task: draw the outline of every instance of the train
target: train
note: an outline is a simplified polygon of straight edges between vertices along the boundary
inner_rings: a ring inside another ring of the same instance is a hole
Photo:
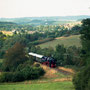
[[[30,51],[29,55],[35,57],[35,59],[36,61],[41,63],[42,64],[49,66],[47,67],[55,68],[56,66],[56,61],[53,57],[49,57],[42,55],[31,52]]]

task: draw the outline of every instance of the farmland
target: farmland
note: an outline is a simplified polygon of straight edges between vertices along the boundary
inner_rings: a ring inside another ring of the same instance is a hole
[[[8,35],[12,36],[13,34],[13,32],[11,31],[6,31],[2,30],[4,31],[0,31],[1,32],[6,35]]]
[[[66,48],[67,47],[72,46],[74,45],[78,47],[81,47],[80,39],[80,35],[72,35],[74,36],[64,37],[59,37],[52,41],[48,42],[38,45],[39,46],[42,48],[49,47],[53,47],[54,49],[56,45],[60,44],[60,45],[64,44]]]

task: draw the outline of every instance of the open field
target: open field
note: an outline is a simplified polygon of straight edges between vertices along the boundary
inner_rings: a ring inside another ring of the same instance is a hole
[[[73,86],[72,82],[68,81],[66,82],[59,82],[49,83],[35,84],[16,84],[14,85],[15,84],[9,85],[0,85],[0,90],[75,90]]]
[[[8,35],[12,36],[13,34],[13,32],[11,31],[0,31],[1,32],[6,35]]]
[[[66,48],[67,47],[72,46],[74,45],[78,47],[81,47],[80,39],[80,35],[72,35],[74,36],[64,37],[59,37],[52,41],[48,42],[38,45],[39,46],[42,48],[51,47],[55,48],[56,45],[60,44],[60,45],[64,44]]]

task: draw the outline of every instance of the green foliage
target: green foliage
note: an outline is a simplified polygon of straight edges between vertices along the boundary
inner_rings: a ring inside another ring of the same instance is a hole
[[[0,59],[0,70],[1,72],[2,68],[3,59]]]
[[[13,35],[11,36],[6,36],[8,37],[4,40],[0,40],[0,50],[1,48],[0,53],[1,51],[0,55],[1,59],[4,55],[6,50],[8,50],[8,48],[10,48],[17,42],[19,42],[27,47],[31,48],[32,45],[36,45],[50,41],[53,41],[54,39],[54,38],[62,36],[67,36],[75,34],[77,34],[79,28],[77,28],[77,27],[73,29],[73,28],[69,30],[70,29],[68,29],[62,25],[61,26],[59,25],[44,25],[46,26],[42,25],[38,26],[28,25],[19,25],[14,23],[6,22],[7,23],[3,22],[1,24],[2,27],[0,29],[3,30],[7,30],[7,29],[11,31],[12,33],[13,31]],[[29,33],[30,29],[32,33],[33,32],[34,33],[29,34]],[[1,36],[0,38],[1,39]]]
[[[82,21],[83,25],[82,23],[82,30],[80,31],[81,35],[82,47],[82,56],[81,54],[82,60],[82,65],[85,67],[81,70],[80,71],[77,75],[76,73],[76,75],[75,77],[74,75],[73,82],[76,89],[77,90],[89,90],[90,88],[90,19],[86,19]]]
[[[74,86],[75,84],[75,89],[78,90],[89,90],[90,88],[90,66],[83,68],[79,73],[74,76],[73,80]]]
[[[17,82],[22,81],[24,80],[24,78],[21,72],[4,72],[6,73],[2,73],[0,76],[0,82],[16,82],[19,81]]]
[[[80,56],[81,50],[81,48],[77,48],[76,46],[71,46],[67,48],[66,51],[66,55],[64,56],[66,56],[65,60],[65,64],[68,65],[73,65],[80,66],[81,65],[81,61],[82,61]]]
[[[0,82],[18,82],[26,80],[30,80],[37,79],[41,76],[42,76],[46,73],[45,72],[41,67],[32,67],[28,65],[26,66],[23,65],[19,65],[15,72],[4,72],[6,73],[3,72],[0,76]]]
[[[40,52],[44,55],[49,57],[53,57],[54,53],[54,49],[51,47],[46,48],[42,49],[42,52]]]
[[[32,52],[46,56],[53,57],[56,61],[57,66],[71,65],[73,65],[80,66],[82,61],[80,57],[81,49],[82,48],[78,48],[75,46],[71,46],[67,48],[64,47],[64,45],[58,45],[60,44],[57,45],[55,51],[52,47],[44,48],[40,48],[39,46],[35,47],[33,46],[30,50],[30,52]]]
[[[4,34],[0,32],[0,58],[2,58],[4,53],[1,49],[3,46],[4,40],[5,42],[6,35],[4,35]]]
[[[9,73],[7,72],[3,73],[0,75],[0,82],[8,82],[12,80],[12,73],[10,71]]]
[[[81,60],[80,57],[80,48],[78,48],[75,46],[71,46],[67,48],[66,48],[62,45],[58,45],[56,46],[56,50],[54,56],[54,57],[57,61],[57,66],[71,65],[81,66],[80,65]],[[73,53],[73,51],[74,51],[74,52]]]
[[[82,49],[85,53],[82,53],[82,58],[84,63],[89,64],[90,65],[90,60],[89,59],[90,58],[90,19],[86,19],[82,21],[83,24],[82,24],[82,29],[80,33],[81,33]],[[86,61],[85,60],[86,60]],[[85,62],[84,61],[85,61]]]
[[[19,72],[15,71],[17,72],[12,72],[12,75],[11,82],[15,82],[24,81],[24,77],[21,72]],[[8,76],[8,78],[9,78],[9,77]],[[9,82],[10,82],[10,81],[9,80]]]
[[[64,55],[66,51],[66,50],[63,45],[58,45],[56,46],[55,59],[57,60],[57,64],[56,62],[57,66],[61,66],[64,65]]]
[[[36,64],[33,66],[37,67],[40,67],[40,64]]]
[[[5,53],[3,50],[0,50],[0,58],[3,58]]]
[[[41,76],[45,74],[43,73],[45,73],[43,69],[39,67],[33,67],[27,66],[21,70],[22,73],[25,79],[26,80],[37,79]]]
[[[34,41],[29,43],[29,44],[34,45],[42,44],[43,43],[48,42],[54,40],[54,38],[46,38],[46,39]]]
[[[17,26],[17,24],[12,22],[0,22],[0,30],[5,30],[9,31],[13,29]]]
[[[16,43],[13,47],[7,50],[5,55],[5,59],[3,63],[3,70],[4,68],[7,72],[7,70],[10,71],[14,71],[16,67],[20,64],[24,63],[27,59],[26,55],[24,51],[24,47],[19,43]]]

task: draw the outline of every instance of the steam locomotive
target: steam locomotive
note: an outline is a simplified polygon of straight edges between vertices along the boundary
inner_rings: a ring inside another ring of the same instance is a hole
[[[48,66],[52,68],[55,68],[56,66],[56,62],[54,58],[50,57],[48,57],[34,53],[30,52],[29,55],[35,57],[35,59],[36,61]]]

